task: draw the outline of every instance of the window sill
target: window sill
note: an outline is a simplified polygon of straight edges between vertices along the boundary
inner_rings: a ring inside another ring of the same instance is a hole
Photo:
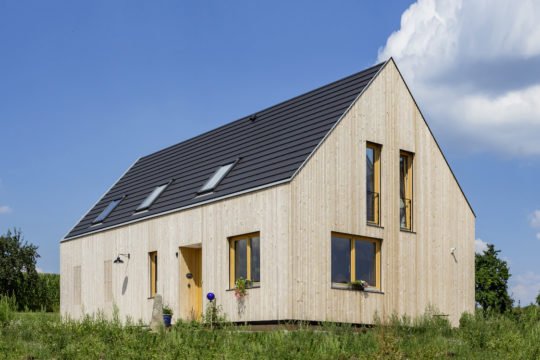
[[[247,288],[246,289],[246,290],[257,289],[261,288],[260,287],[260,285],[256,285],[258,286],[254,286]],[[237,289],[235,288],[230,288],[226,289],[227,292],[231,291],[235,291]]]
[[[415,231],[403,228],[400,228],[400,231],[405,233],[416,234],[416,232]]]
[[[155,296],[151,296],[146,299],[148,300],[152,300],[156,297]]]
[[[333,285],[332,284],[331,289],[336,290],[342,290],[356,292],[362,293],[360,292],[367,293],[380,294],[384,295],[384,292],[378,289],[374,288],[368,288],[363,290],[359,290],[353,289],[349,287],[343,286]]]
[[[374,223],[367,222],[367,226],[373,227],[381,229],[384,229],[384,227],[378,224]]]

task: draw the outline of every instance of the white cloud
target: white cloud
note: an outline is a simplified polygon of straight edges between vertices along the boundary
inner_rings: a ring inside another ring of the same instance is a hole
[[[0,214],[4,214],[11,213],[12,211],[12,210],[9,206],[3,205],[5,206],[0,206]]]
[[[36,266],[36,271],[39,273],[44,273],[43,269],[39,267]]]
[[[540,228],[540,210],[536,210],[530,215],[529,220],[530,226],[534,228]]]
[[[517,275],[510,280],[511,284],[510,289],[512,296],[516,302],[519,300],[522,306],[527,305],[531,303],[535,303],[536,296],[537,296],[540,290],[540,274],[530,271],[523,274]]]
[[[432,126],[452,139],[459,139],[461,145],[468,143],[474,144],[476,150],[491,150],[517,154],[540,154],[540,96],[540,22],[535,18],[540,11],[540,0],[478,0],[474,1],[418,0],[402,14],[400,29],[393,33],[379,52],[379,62],[393,56]]]
[[[476,239],[475,242],[475,253],[482,254],[486,249],[487,251],[487,243],[480,239]]]

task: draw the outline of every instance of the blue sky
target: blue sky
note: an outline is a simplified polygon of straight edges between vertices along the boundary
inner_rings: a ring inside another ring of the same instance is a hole
[[[494,9],[489,1],[479,0],[472,6],[456,1],[453,7],[436,0],[378,2],[345,0],[337,2],[291,1],[255,2],[251,1],[159,2],[112,1],[75,2],[63,1],[0,1],[0,125],[2,148],[0,155],[0,232],[16,226],[22,229],[27,240],[39,246],[39,267],[46,272],[59,272],[59,240],[136,158],[362,69],[391,55],[396,59],[477,214],[477,238],[496,245],[511,265],[513,296],[526,304],[540,289],[540,195],[537,184],[540,177],[540,100],[539,31],[527,0],[516,1],[513,8]],[[480,24],[468,20],[482,13]]]

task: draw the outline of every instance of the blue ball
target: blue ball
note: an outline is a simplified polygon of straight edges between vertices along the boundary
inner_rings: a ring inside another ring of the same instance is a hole
[[[215,298],[215,294],[211,292],[207,293],[207,296],[206,296],[209,301],[213,301]]]

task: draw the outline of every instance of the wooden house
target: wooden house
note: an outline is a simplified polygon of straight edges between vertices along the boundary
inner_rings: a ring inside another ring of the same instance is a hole
[[[461,313],[474,311],[474,255],[475,215],[397,67],[392,59],[137,160],[61,241],[61,313],[75,318],[100,311],[110,315],[116,305],[121,316],[149,321],[154,295],[160,293],[179,319],[199,318],[207,305],[206,294],[212,292],[230,320],[255,323],[297,320],[371,324],[376,315],[384,319],[392,314],[418,316],[431,307],[456,325]],[[245,297],[237,298],[234,289],[239,278],[247,279],[251,285]]]

